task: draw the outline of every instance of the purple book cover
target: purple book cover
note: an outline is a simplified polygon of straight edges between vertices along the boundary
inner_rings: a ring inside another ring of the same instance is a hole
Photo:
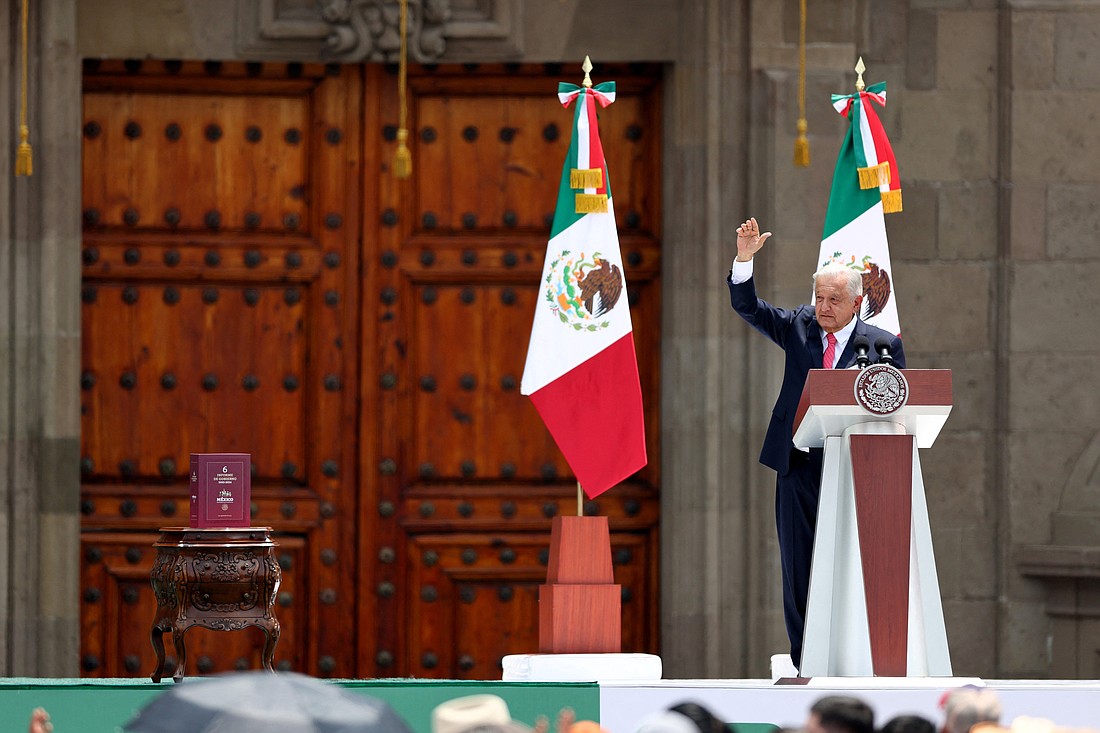
[[[194,528],[244,527],[250,526],[250,454],[240,453],[192,453],[190,458],[191,506],[190,526]]]

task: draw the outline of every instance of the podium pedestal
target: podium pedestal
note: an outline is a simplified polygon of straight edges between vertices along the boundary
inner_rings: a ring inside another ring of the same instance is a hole
[[[952,672],[940,597],[922,476],[917,448],[931,445],[950,412],[950,372],[943,370],[911,370],[904,372],[909,402],[885,415],[872,414],[858,404],[855,387],[859,372],[848,370],[811,370],[804,393],[794,440],[796,447],[824,447],[823,469],[810,580],[800,675],[806,677],[870,676],[889,677],[951,676]]]
[[[544,654],[617,653],[621,651],[621,587],[613,582],[608,517],[563,516],[553,519],[547,581],[539,590],[539,651]]]

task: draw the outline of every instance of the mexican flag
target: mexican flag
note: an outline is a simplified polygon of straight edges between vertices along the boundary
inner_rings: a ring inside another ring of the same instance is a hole
[[[647,465],[641,391],[607,167],[598,131],[597,109],[615,101],[614,81],[590,87],[560,84],[558,96],[565,108],[575,103],[572,139],[562,173],[552,230],[547,250],[521,389],[532,401],[588,497],[597,496]]]
[[[873,105],[886,104],[886,86],[883,81],[853,95],[833,95],[832,102],[837,111],[849,119],[849,126],[838,156],[828,205],[819,257],[819,266],[835,262],[844,264],[862,273],[864,296],[860,317],[867,322],[895,334],[901,335],[900,323],[897,311],[884,215],[902,210],[901,188],[895,156]]]

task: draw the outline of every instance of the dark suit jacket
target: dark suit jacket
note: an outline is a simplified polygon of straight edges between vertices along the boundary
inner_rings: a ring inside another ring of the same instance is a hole
[[[751,277],[747,282],[735,285],[728,279],[732,306],[748,323],[783,348],[786,354],[782,386],[772,414],[759,460],[782,475],[787,473],[792,448],[793,422],[808,372],[812,368],[820,368],[823,356],[822,331],[816,319],[812,305],[803,305],[793,310],[774,307],[757,297],[754,281]],[[866,324],[857,317],[856,326],[836,364],[836,368],[846,368],[855,364],[854,341],[857,335],[865,335],[873,346],[869,357],[871,363],[879,360],[873,348],[877,338],[887,338],[890,343],[890,352],[897,367],[905,368],[905,358],[901,340],[885,330]]]

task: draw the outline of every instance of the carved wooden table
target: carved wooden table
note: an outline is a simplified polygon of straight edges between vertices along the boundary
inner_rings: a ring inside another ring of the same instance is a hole
[[[183,679],[186,656],[183,634],[193,626],[225,631],[238,630],[253,626],[263,630],[266,637],[261,658],[264,669],[273,671],[272,662],[281,627],[275,616],[275,599],[281,580],[281,570],[274,553],[275,543],[270,537],[270,527],[199,529],[178,528],[161,528],[161,536],[154,546],[158,552],[151,573],[151,582],[158,605],[150,634],[158,663],[151,677],[155,683],[161,680],[165,659],[163,632],[171,631],[178,659],[173,678],[177,683]]]

